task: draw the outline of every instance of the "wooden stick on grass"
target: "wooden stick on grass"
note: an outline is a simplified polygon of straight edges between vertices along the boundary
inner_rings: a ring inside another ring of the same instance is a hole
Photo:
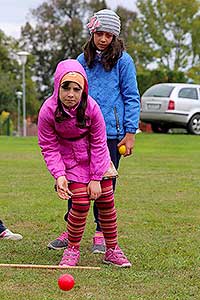
[[[43,265],[25,264],[0,264],[0,268],[22,268],[26,269],[27,268],[44,269],[61,269],[59,270],[66,269],[77,269],[94,270],[98,270],[102,269],[100,267],[84,266],[68,266],[50,265]]]

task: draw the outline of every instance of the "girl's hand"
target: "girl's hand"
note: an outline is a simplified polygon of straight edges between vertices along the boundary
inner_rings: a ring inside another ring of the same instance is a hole
[[[125,137],[123,138],[117,146],[120,147],[121,145],[125,145],[126,149],[126,153],[123,156],[125,157],[131,155],[133,151],[135,143],[135,134],[131,133],[126,133]]]
[[[91,200],[95,200],[100,197],[102,192],[101,188],[100,181],[97,181],[91,180],[88,185],[87,188],[87,192],[89,196],[89,197]]]
[[[58,177],[56,181],[57,193],[60,198],[66,200],[70,199],[73,194],[72,193],[69,189],[68,186],[68,182],[65,176],[61,176],[59,177]]]

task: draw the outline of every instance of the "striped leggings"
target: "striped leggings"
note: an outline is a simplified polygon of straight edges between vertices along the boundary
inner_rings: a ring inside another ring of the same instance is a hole
[[[68,217],[67,229],[68,231],[68,240],[69,246],[79,247],[86,223],[86,220],[90,206],[91,201],[87,193],[87,184],[73,182],[69,184],[69,188],[73,194],[72,199],[72,207],[69,212]],[[106,248],[114,248],[117,244],[117,219],[116,210],[114,204],[114,197],[112,183],[112,179],[111,179],[101,181],[102,194],[99,198],[95,200],[98,209],[99,215],[99,222],[105,238]]]

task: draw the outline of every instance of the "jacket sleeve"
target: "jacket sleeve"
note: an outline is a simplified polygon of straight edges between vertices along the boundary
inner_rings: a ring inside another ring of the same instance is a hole
[[[56,179],[60,176],[62,176],[66,175],[64,163],[60,154],[59,147],[59,143],[58,143],[56,134],[54,126],[54,121],[53,116],[50,116],[50,114],[46,108],[42,107],[39,114],[38,121],[38,143],[41,149],[42,153],[43,156],[48,169],[52,176]]]
[[[103,176],[105,173],[109,168],[111,159],[107,145],[106,128],[104,119],[100,109],[97,103],[96,102],[93,110],[91,122],[90,139],[90,176],[91,180],[102,180]]]
[[[123,98],[125,111],[124,114],[124,124],[125,132],[134,133],[135,133],[138,128],[139,124],[140,112],[140,97],[137,83],[136,72],[135,66],[133,60],[129,54],[128,53],[124,53],[124,54],[120,60],[120,90]]]

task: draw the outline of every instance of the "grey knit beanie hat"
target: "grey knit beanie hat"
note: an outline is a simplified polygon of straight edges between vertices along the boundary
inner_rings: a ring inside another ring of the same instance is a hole
[[[89,30],[90,34],[95,32],[98,31],[108,32],[114,34],[115,36],[119,36],[121,27],[121,24],[119,16],[113,11],[108,9],[103,9],[94,14],[95,15],[91,18],[89,24],[88,22],[87,27]]]

